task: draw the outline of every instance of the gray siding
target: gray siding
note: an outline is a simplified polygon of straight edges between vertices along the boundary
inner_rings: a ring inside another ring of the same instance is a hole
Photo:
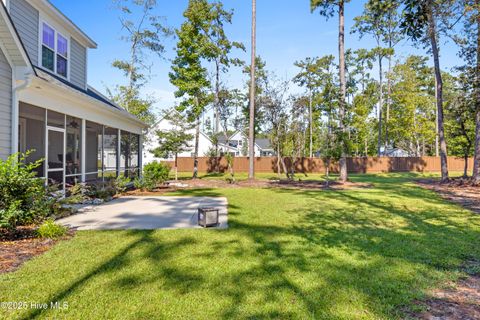
[[[39,65],[38,53],[39,47],[39,12],[24,0],[10,0],[10,14],[21,39],[31,60],[34,65]]]
[[[73,84],[82,88],[86,88],[86,79],[87,49],[77,42],[75,39],[71,38],[70,51],[71,58],[70,59],[70,80]]]
[[[0,158],[5,159],[10,154],[11,150],[11,139],[12,101],[12,72],[11,68],[2,51],[0,49]]]

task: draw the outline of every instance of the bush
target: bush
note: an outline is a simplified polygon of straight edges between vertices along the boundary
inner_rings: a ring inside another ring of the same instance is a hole
[[[114,181],[115,194],[116,193],[123,193],[127,190],[131,183],[131,179],[123,175],[119,175]]]
[[[44,180],[36,177],[36,173],[32,170],[42,165],[42,159],[32,163],[27,163],[26,159],[31,152],[25,154],[13,154],[5,161],[0,159],[0,228],[14,229],[18,226],[42,221],[46,217],[51,214],[51,209],[52,205],[56,200],[48,195],[47,189],[44,184]]]
[[[148,190],[146,191],[151,191],[155,189],[156,186],[155,186],[151,180],[149,180],[147,181],[144,177],[140,178],[136,177],[134,181],[134,187],[143,191]]]
[[[37,235],[42,238],[45,238],[56,239],[63,236],[67,233],[68,229],[67,227],[60,225],[55,223],[53,219],[48,219],[39,227],[37,231]]]
[[[144,166],[143,172],[143,176],[144,184],[150,190],[152,190],[158,186],[164,183],[168,179],[170,171],[170,167],[168,164],[155,161]]]

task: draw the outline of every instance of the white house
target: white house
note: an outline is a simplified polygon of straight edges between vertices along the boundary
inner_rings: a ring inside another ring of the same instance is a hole
[[[130,176],[136,175],[142,166],[141,157],[142,147],[141,134],[146,125],[88,85],[88,73],[87,68],[88,50],[97,48],[97,44],[67,17],[47,0],[1,0],[0,10],[0,157],[4,159],[13,153],[35,150],[30,157],[31,161],[44,159],[43,164],[38,170],[38,176],[43,177],[50,183],[57,183],[67,187],[81,181],[93,181],[104,180],[122,174]]]
[[[161,119],[154,127],[155,129],[151,131],[145,144],[143,154],[143,163],[149,163],[153,161],[174,161],[173,155],[169,158],[156,158],[150,151],[156,148],[157,141],[155,135],[156,131],[161,130],[165,131],[172,130],[173,124],[165,119]],[[243,144],[245,139],[244,138],[241,131],[238,131],[229,137],[228,142],[226,138],[220,134],[218,144],[218,149],[221,154],[229,153],[235,156],[242,156],[245,149]],[[199,156],[201,157],[208,156],[209,152],[216,147],[214,143],[204,131],[200,131],[199,144]],[[270,143],[268,139],[256,139],[255,150],[255,157],[266,156],[272,156],[275,154],[273,149],[270,147]],[[178,154],[178,157],[193,157],[195,140],[194,137],[196,130],[192,129],[187,132],[193,136],[192,140],[187,144],[191,147],[188,151]],[[246,150],[248,151],[248,145]]]

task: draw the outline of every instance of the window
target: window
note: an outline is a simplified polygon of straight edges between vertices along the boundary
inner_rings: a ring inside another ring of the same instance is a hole
[[[55,39],[55,34],[54,30],[44,23],[43,26],[42,49],[42,66],[54,72],[54,60],[55,42],[54,37]]]
[[[60,75],[66,78],[68,74],[68,40],[63,36],[57,32],[51,27],[44,22],[42,25],[42,66],[47,69]]]
[[[59,34],[57,36],[57,73],[62,76],[67,77],[67,67],[68,41],[64,37]]]

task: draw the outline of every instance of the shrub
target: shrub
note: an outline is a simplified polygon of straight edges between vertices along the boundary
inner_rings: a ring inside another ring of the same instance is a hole
[[[168,164],[155,161],[144,166],[143,177],[144,182],[147,187],[151,190],[164,183],[168,179],[170,171],[170,167]]]
[[[123,193],[127,190],[131,183],[131,179],[123,175],[119,175],[114,181],[114,185],[115,193]]]
[[[49,196],[43,180],[36,177],[36,173],[32,170],[42,165],[42,159],[32,163],[27,163],[26,159],[31,152],[24,154],[13,154],[6,160],[0,160],[0,228],[14,229],[18,226],[37,222],[41,221],[51,213],[52,204],[55,200]]]
[[[53,219],[48,219],[39,227],[37,231],[37,235],[42,238],[45,238],[56,239],[63,236],[67,233],[68,229],[67,227],[60,225],[55,223]]]
[[[146,191],[151,191],[155,189],[156,186],[155,186],[151,180],[147,180],[143,177],[139,178],[137,176],[134,181],[134,187],[143,191],[148,190]]]

